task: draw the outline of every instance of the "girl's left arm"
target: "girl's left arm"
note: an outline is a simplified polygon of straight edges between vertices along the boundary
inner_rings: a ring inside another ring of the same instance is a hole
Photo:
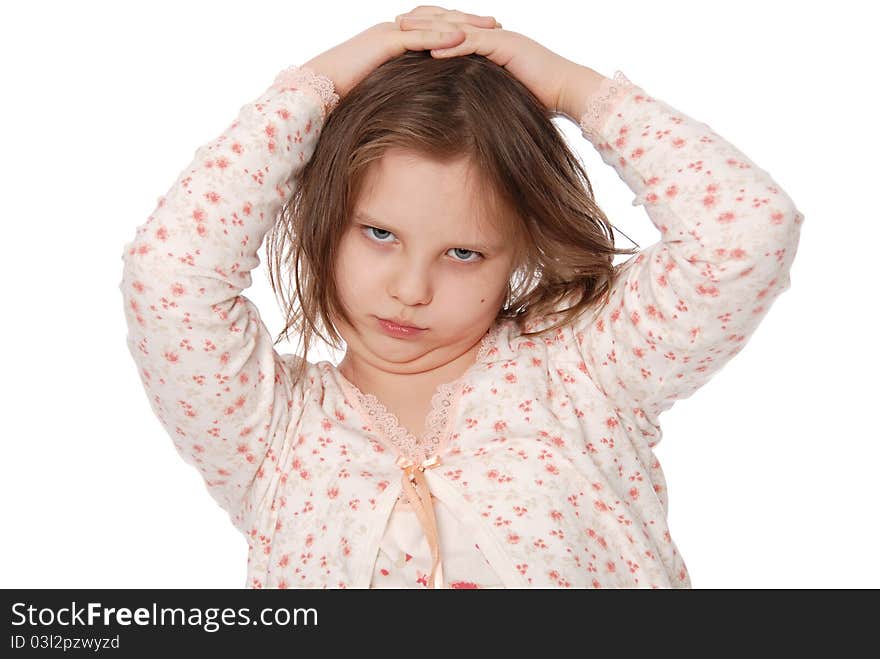
[[[769,310],[776,297],[790,287],[790,271],[797,248],[803,215],[772,177],[711,128],[650,95],[618,72],[613,79],[604,78],[592,89],[579,122],[585,136],[636,195],[632,205],[642,204],[661,235],[661,240],[622,263],[607,306],[579,317],[570,345],[575,347],[580,367],[633,419],[648,417],[652,422],[677,400],[690,396],[742,349]]]

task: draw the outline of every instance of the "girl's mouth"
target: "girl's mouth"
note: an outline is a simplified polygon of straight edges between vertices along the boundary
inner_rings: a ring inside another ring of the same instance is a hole
[[[381,318],[377,318],[381,329],[387,334],[399,338],[407,338],[416,336],[427,330],[413,327],[399,325],[387,320]]]

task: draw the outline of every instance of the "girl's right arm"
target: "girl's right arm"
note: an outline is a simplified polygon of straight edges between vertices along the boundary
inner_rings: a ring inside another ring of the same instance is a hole
[[[301,169],[314,151],[326,113],[334,102],[325,92],[331,82],[321,76],[303,79],[305,90],[291,88],[293,68],[283,71],[284,83],[276,84],[240,110],[238,117],[220,136],[200,148],[125,249],[122,291],[128,328],[127,343],[154,411],[183,459],[200,471],[212,496],[227,511],[236,527],[247,534],[252,514],[289,463],[292,439],[286,432],[301,410],[305,386],[290,380],[297,356],[276,354],[271,337],[253,303],[240,293],[251,284],[250,270],[259,264],[257,251],[283,202],[292,193],[289,177]]]

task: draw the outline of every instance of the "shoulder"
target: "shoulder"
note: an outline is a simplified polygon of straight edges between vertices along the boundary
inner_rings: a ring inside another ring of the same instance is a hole
[[[564,351],[569,344],[574,340],[574,330],[572,322],[567,323],[554,327],[564,319],[565,314],[555,311],[523,323],[513,319],[506,319],[500,323],[500,330],[496,345],[497,349],[495,356],[497,360],[513,359],[525,352],[544,351]]]

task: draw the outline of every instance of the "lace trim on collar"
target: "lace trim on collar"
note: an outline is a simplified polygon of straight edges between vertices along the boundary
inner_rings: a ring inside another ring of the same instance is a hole
[[[418,438],[401,425],[395,414],[387,409],[375,395],[364,393],[352,383],[343,377],[340,378],[352,392],[373,426],[372,429],[378,432],[387,440],[403,455],[413,460],[421,461],[442,450],[450,419],[450,415],[460,394],[464,382],[478,365],[484,363],[493,350],[502,325],[496,323],[483,337],[475,362],[463,375],[451,382],[439,385],[431,399],[430,411],[427,415],[423,437]]]

